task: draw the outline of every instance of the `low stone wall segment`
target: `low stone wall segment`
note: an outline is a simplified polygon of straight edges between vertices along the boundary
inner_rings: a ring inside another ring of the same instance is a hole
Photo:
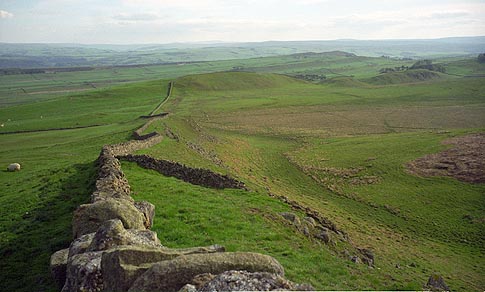
[[[126,155],[124,156],[118,156],[119,159],[132,162],[136,162],[140,167],[155,170],[163,175],[177,178],[189,183],[206,187],[219,189],[228,188],[242,189],[247,190],[245,184],[226,175],[219,174],[206,169],[194,168],[189,167],[180,163],[166,160],[155,159],[147,155]]]

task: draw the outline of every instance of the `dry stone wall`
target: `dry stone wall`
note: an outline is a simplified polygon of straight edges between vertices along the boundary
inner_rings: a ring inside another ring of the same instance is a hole
[[[225,252],[224,247],[217,245],[202,247],[175,249],[168,248],[162,245],[156,233],[150,230],[153,222],[155,206],[148,202],[134,202],[129,184],[121,168],[118,156],[129,157],[138,156],[127,156],[137,150],[152,146],[160,142],[164,137],[157,133],[148,137],[117,144],[104,146],[98,158],[98,172],[95,190],[91,196],[91,203],[81,205],[74,213],[72,222],[74,239],[69,248],[58,251],[51,256],[51,272],[61,292],[91,291],[177,291],[188,285],[197,284],[202,287],[204,283],[201,279],[208,275],[207,282],[217,275],[229,271],[246,271],[244,281],[260,280],[261,273],[272,275],[268,278],[282,278],[284,274],[283,267],[273,258],[262,254]],[[242,183],[214,173],[197,171],[178,164],[162,164],[165,172],[171,167],[178,168],[171,173],[189,173],[193,176],[203,173],[202,182],[209,182],[214,187],[223,187],[228,186],[243,187]],[[292,287],[296,289],[302,287],[285,280],[283,285],[275,289]],[[154,162],[147,157],[142,158],[143,163]],[[196,286],[192,286],[192,291],[197,291]]]
[[[118,158],[131,162],[135,162],[140,166],[144,168],[155,170],[164,175],[167,176],[175,177],[189,183],[217,189],[229,188],[246,189],[245,184],[226,175],[219,174],[206,169],[192,168],[179,163],[166,160],[159,160],[146,155],[126,155]]]

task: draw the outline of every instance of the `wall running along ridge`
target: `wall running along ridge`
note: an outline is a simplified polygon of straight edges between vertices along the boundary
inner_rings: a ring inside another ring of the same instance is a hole
[[[134,156],[128,155],[135,151],[152,146],[162,141],[163,137],[159,133],[134,140],[103,147],[97,160],[98,170],[95,190],[91,196],[91,203],[80,205],[74,213],[72,222],[74,239],[69,248],[57,251],[51,257],[50,267],[53,276],[61,292],[84,291],[177,291],[186,286],[194,291],[206,285],[223,287],[228,291],[224,277],[214,277],[225,272],[242,270],[249,272],[249,279],[239,283],[250,283],[252,288],[262,290],[269,281],[276,285],[276,289],[302,290],[311,289],[311,286],[294,284],[284,278],[284,268],[273,258],[265,255],[254,253],[226,252],[224,247],[218,245],[179,249],[171,249],[162,245],[155,232],[151,231],[155,206],[146,201],[135,202],[131,196],[131,188],[121,168],[118,156],[135,158],[143,163],[158,161],[146,156]],[[204,178],[200,182],[216,187],[245,187],[242,183],[221,175],[198,169],[192,169],[182,165],[161,163],[163,171],[170,171],[169,167],[174,167],[173,173],[185,177],[189,174],[195,176],[201,173]],[[142,130],[147,129],[145,124]]]

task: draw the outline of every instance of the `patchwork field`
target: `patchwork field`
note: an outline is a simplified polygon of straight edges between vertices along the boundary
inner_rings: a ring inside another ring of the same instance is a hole
[[[0,76],[10,79],[8,88],[3,80],[0,139],[0,160],[3,166],[15,161],[22,164],[23,170],[17,173],[1,172],[0,181],[5,190],[0,197],[2,218],[0,222],[2,268],[0,282],[4,291],[55,291],[47,269],[49,254],[69,244],[71,212],[81,203],[87,201],[94,181],[95,161],[102,145],[130,139],[131,132],[144,122],[139,116],[149,113],[166,96],[168,81],[174,80],[173,96],[162,106],[169,116],[152,124],[146,131],[156,130],[167,136],[159,145],[138,152],[230,175],[246,183],[250,190],[215,190],[189,184],[139,167],[135,163],[123,162],[123,169],[131,185],[135,200],[147,200],[156,205],[155,230],[165,246],[174,247],[220,244],[232,251],[257,251],[273,256],[283,264],[290,280],[309,283],[320,290],[420,290],[433,273],[439,273],[453,290],[484,290],[485,185],[464,182],[448,177],[421,177],[408,172],[406,164],[428,154],[442,151],[452,146],[442,144],[443,140],[485,131],[485,94],[484,66],[473,59],[438,59],[448,70],[427,81],[377,73],[384,67],[409,66],[412,62],[381,58],[358,57],[339,53],[323,53],[220,62],[183,65],[179,67],[155,67],[166,71],[139,77],[127,71],[128,80],[159,78],[151,81],[132,83],[78,92],[63,93],[58,98],[46,95],[33,99],[16,98],[10,94],[23,86],[26,76]],[[316,211],[348,234],[349,241],[333,240],[331,245],[307,237],[282,218],[280,212],[291,212],[303,218],[304,214],[279,200],[277,196],[284,196]],[[374,252],[374,267],[350,261],[354,246]],[[308,82],[296,75],[324,74],[326,79]],[[32,88],[45,86],[48,91],[56,91],[54,81],[31,83]],[[60,74],[82,82],[88,78],[77,71]],[[223,70],[255,72],[224,72],[194,75],[188,74]],[[374,83],[371,78],[380,75],[385,82]]]

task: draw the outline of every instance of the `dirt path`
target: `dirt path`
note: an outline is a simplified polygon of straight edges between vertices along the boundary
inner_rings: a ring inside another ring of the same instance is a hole
[[[453,177],[461,181],[475,183],[485,183],[485,133],[481,133],[448,139],[442,142],[444,145],[454,145],[454,147],[436,154],[430,154],[407,163],[406,167],[410,173],[422,176],[448,176]]]

